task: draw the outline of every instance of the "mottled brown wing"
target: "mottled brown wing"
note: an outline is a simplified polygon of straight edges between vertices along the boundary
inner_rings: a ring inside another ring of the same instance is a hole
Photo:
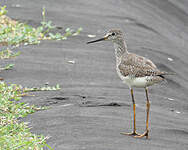
[[[144,58],[144,57],[133,54],[129,54],[125,56],[124,55],[121,62],[119,66],[118,66],[120,70],[121,74],[125,76],[130,75],[137,77],[151,76],[162,75],[162,72],[158,70],[154,63],[148,59]]]

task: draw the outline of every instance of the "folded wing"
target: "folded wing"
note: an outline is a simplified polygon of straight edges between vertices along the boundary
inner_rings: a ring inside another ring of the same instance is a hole
[[[151,61],[150,60],[145,58],[146,57],[139,56],[135,54],[130,53],[130,54],[121,57],[126,57],[120,60],[122,60],[118,67],[119,67],[120,73],[125,76],[130,75],[136,77],[154,76],[159,76],[164,77],[161,75],[165,75],[167,73],[165,72],[161,72],[161,71],[157,69],[156,65]]]

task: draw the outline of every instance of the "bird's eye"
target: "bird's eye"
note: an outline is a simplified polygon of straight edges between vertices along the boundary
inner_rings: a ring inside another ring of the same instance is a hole
[[[115,36],[116,34],[114,32],[110,35]]]

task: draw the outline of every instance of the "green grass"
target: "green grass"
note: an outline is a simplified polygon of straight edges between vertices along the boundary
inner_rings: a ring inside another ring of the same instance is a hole
[[[0,52],[0,59],[8,59],[13,58],[20,55],[22,53],[20,51],[16,52],[14,52],[8,48],[5,49],[1,51]]]
[[[53,150],[45,141],[49,138],[42,135],[36,135],[31,133],[28,124],[24,122],[20,122],[19,119],[25,117],[29,114],[33,113],[36,111],[46,109],[46,108],[37,107],[33,105],[31,106],[22,102],[19,102],[23,96],[28,96],[28,92],[43,91],[47,91],[58,90],[60,89],[59,85],[53,86],[33,87],[29,88],[20,86],[15,84],[8,84],[0,81],[0,150],[43,150],[44,147],[48,147],[48,149]],[[40,25],[35,28],[27,24],[16,21],[6,16],[7,13],[6,6],[0,6],[0,46],[10,47],[8,48],[0,49],[0,59],[8,59],[13,58],[21,54],[18,52],[13,52],[12,50],[21,45],[35,44],[39,44],[43,40],[65,40],[71,36],[76,36],[82,31],[82,27],[75,30],[68,28],[64,29],[63,34],[57,32],[55,33],[52,31],[57,28],[52,22],[46,20],[46,10],[44,7],[42,10],[42,20]],[[1,70],[6,70],[11,69],[15,64],[9,64],[0,69]]]
[[[0,68],[0,72],[2,70],[9,70],[13,68],[14,64],[9,64],[5,66],[6,67]]]
[[[8,59],[13,58],[21,54],[19,53],[21,52],[14,52],[7,48],[7,49],[0,51],[0,59]],[[13,68],[14,66],[14,64],[7,64],[6,66],[2,67],[0,67],[0,71],[5,70],[9,70]]]
[[[16,102],[20,100],[21,100],[22,96],[26,94],[21,86],[20,86],[13,84],[8,85],[4,82],[0,82],[0,149],[3,150],[30,150],[28,149],[35,150],[42,150],[44,146],[45,147],[49,147],[47,148],[52,149],[49,145],[46,144],[46,139],[48,138],[41,135],[37,135],[30,133],[30,130],[26,122],[21,122],[17,119],[24,117],[25,117],[29,114],[33,113],[36,111],[44,109],[44,108],[34,106],[34,105],[30,106],[27,104],[20,102]]]
[[[41,40],[63,40],[67,39],[67,37],[71,36],[75,36],[79,34],[82,30],[82,28],[78,28],[75,32],[74,30],[69,28],[65,29],[64,34],[59,33],[55,33],[55,34],[50,31],[57,27],[51,23],[53,22],[51,21],[46,21],[45,16],[46,11],[44,7],[42,13],[42,18],[41,25],[36,28],[33,27],[24,23],[23,23],[13,20],[5,15],[7,12],[6,7],[4,6],[2,7],[0,7],[0,47],[1,45],[6,46],[11,45],[18,46],[21,44],[27,45],[30,44],[39,44]]]
[[[25,92],[29,92],[42,91],[53,91],[60,90],[61,89],[58,83],[56,86],[48,86],[48,85],[41,87],[35,87],[29,88],[27,87],[23,88],[24,93]]]

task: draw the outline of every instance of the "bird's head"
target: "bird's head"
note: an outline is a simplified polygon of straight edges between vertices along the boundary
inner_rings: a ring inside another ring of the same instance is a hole
[[[123,33],[119,30],[111,30],[109,31],[108,31],[104,37],[96,40],[87,42],[87,44],[93,43],[101,41],[113,41],[111,42],[115,43],[122,39],[123,37]]]

